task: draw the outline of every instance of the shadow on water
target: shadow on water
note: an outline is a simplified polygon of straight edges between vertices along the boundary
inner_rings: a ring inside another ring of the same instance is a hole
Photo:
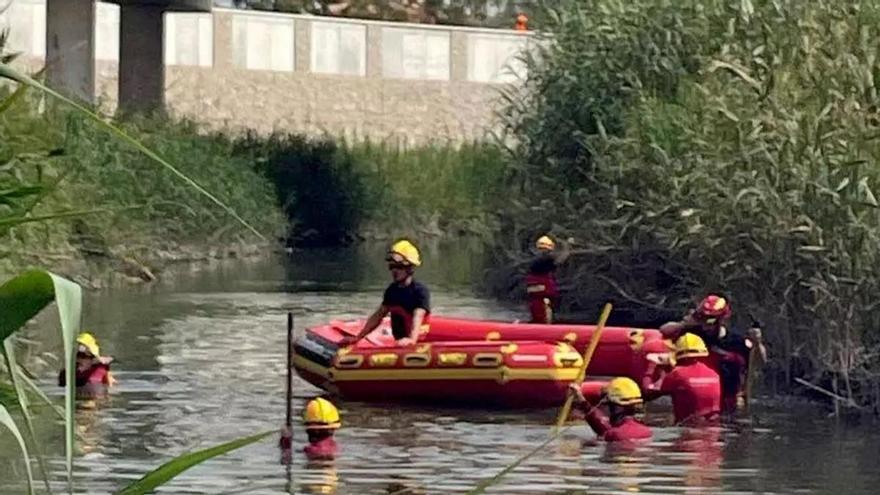
[[[110,493],[174,455],[279,425],[284,420],[285,312],[294,311],[298,330],[336,318],[362,318],[377,305],[388,277],[383,261],[384,245],[297,253],[290,259],[224,262],[205,266],[176,268],[154,287],[88,294],[84,324],[98,334],[105,353],[117,357],[116,374],[121,384],[106,398],[80,402],[77,423],[80,451],[76,460],[77,485],[83,493]],[[874,465],[880,437],[875,429],[842,427],[807,408],[758,407],[753,424],[703,432],[670,427],[668,405],[650,405],[648,421],[656,426],[654,441],[633,449],[619,449],[600,444],[584,426],[577,426],[505,478],[491,493],[518,494],[541,493],[874,493],[880,474]],[[190,470],[160,493],[319,493],[323,494],[462,493],[546,439],[556,411],[503,411],[474,408],[442,408],[340,402],[344,425],[337,435],[343,454],[333,463],[308,463],[299,455],[289,469],[279,464],[279,453],[273,440],[253,445]],[[482,272],[483,257],[474,245],[424,246],[425,264],[418,276],[432,287],[435,313],[509,320],[525,317],[525,311],[475,297],[470,288]],[[40,423],[59,491],[63,490],[62,433],[47,414]],[[0,448],[0,494],[23,491],[23,471],[7,448]],[[296,415],[317,390],[297,378],[294,405]],[[28,336],[39,342],[55,343],[52,326],[44,325]],[[44,388],[57,396],[52,365],[41,370]],[[31,359],[59,350],[49,346],[31,351]],[[294,431],[296,451],[303,446],[304,432]],[[9,435],[1,434],[0,447],[9,446]]]

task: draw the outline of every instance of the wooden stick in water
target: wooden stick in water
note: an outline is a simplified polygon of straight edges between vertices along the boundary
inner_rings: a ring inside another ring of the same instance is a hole
[[[287,325],[287,347],[286,394],[286,405],[285,403],[286,414],[284,426],[281,431],[281,437],[279,443],[282,455],[281,460],[282,464],[289,465],[292,455],[292,385],[293,349],[293,317],[292,313],[288,312]]]
[[[606,322],[612,310],[612,304],[606,303],[601,314],[597,327],[585,352],[582,365],[578,375],[574,383],[580,385],[584,380],[588,366],[591,360],[597,346]],[[554,431],[558,431],[568,418],[574,397],[569,393],[557,419]]]
[[[293,357],[293,316],[291,312],[288,312],[287,325],[287,367],[286,402],[286,418],[285,425],[289,430],[292,425],[292,379]]]

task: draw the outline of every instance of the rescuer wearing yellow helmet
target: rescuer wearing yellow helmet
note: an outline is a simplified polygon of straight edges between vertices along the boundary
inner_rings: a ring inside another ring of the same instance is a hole
[[[559,291],[555,273],[558,266],[565,262],[571,252],[569,244],[573,242],[571,238],[562,243],[562,248],[557,252],[555,241],[547,235],[542,235],[535,243],[536,254],[530,264],[526,278],[527,299],[532,323],[553,323],[553,313],[558,310],[559,302]]]
[[[394,243],[387,253],[386,261],[393,280],[384,293],[382,303],[367,320],[358,335],[342,339],[339,344],[346,345],[356,342],[374,330],[386,315],[390,314],[393,335],[400,345],[413,345],[418,341],[420,334],[426,332],[430,314],[430,296],[428,288],[413,278],[415,268],[421,265],[420,252],[409,240],[403,239]]]
[[[110,365],[114,358],[107,356],[101,356],[99,345],[96,338],[90,332],[82,332],[77,337],[76,342],[77,346],[75,376],[76,387],[97,386],[113,386],[116,382],[110,371]],[[63,368],[59,374],[59,385],[64,386],[66,382],[65,372]]]
[[[570,384],[570,390],[578,403],[582,405],[587,422],[594,431],[597,436],[608,442],[637,440],[650,438],[652,434],[651,429],[636,419],[635,415],[640,409],[643,403],[641,392],[638,385],[631,379],[626,377],[613,378],[603,389],[601,401],[593,406],[585,398],[580,386],[574,383]],[[599,406],[603,402],[608,403],[608,416],[603,412]]]
[[[336,407],[329,401],[320,397],[308,401],[303,410],[303,421],[308,437],[308,444],[304,447],[304,451],[308,458],[313,460],[320,459],[334,459],[339,449],[333,437],[335,432],[341,425],[340,415]]]
[[[643,386],[647,398],[651,399],[664,395],[671,395],[676,423],[692,426],[713,422],[719,418],[721,407],[721,382],[718,373],[705,362],[710,354],[702,338],[694,334],[686,333],[678,338],[675,343],[675,366],[669,373],[661,374],[658,380],[652,380],[657,365],[652,362],[646,371]]]

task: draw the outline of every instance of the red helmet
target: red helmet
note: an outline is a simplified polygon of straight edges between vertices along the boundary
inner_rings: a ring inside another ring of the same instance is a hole
[[[731,308],[729,303],[724,297],[714,294],[710,294],[701,301],[694,315],[699,320],[708,324],[713,324],[728,319],[731,315]]]

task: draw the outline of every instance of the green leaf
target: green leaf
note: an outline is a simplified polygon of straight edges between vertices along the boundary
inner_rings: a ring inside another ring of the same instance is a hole
[[[30,460],[26,445],[15,423],[4,406],[0,404],[0,423],[7,427],[17,440],[21,451],[27,474],[28,484],[28,490],[30,495],[34,495],[33,480],[33,474],[30,465]]]
[[[47,493],[52,493],[51,487],[49,483],[49,475],[41,452],[30,412],[28,397],[20,380],[21,372],[15,357],[14,346],[10,338],[2,342],[2,350],[13,385],[15,394],[23,417],[36,455]]]
[[[24,325],[55,299],[61,325],[65,362],[66,385],[65,392],[65,443],[68,491],[73,493],[73,458],[75,382],[74,378],[75,362],[75,340],[79,330],[81,315],[82,294],[80,286],[70,281],[46,271],[34,270],[23,273],[0,286],[0,340],[4,340]]]
[[[192,467],[202,463],[210,459],[256,442],[275,432],[268,431],[258,434],[241,438],[212,447],[177,457],[148,473],[143,477],[120,491],[117,495],[142,495],[150,492]]]

